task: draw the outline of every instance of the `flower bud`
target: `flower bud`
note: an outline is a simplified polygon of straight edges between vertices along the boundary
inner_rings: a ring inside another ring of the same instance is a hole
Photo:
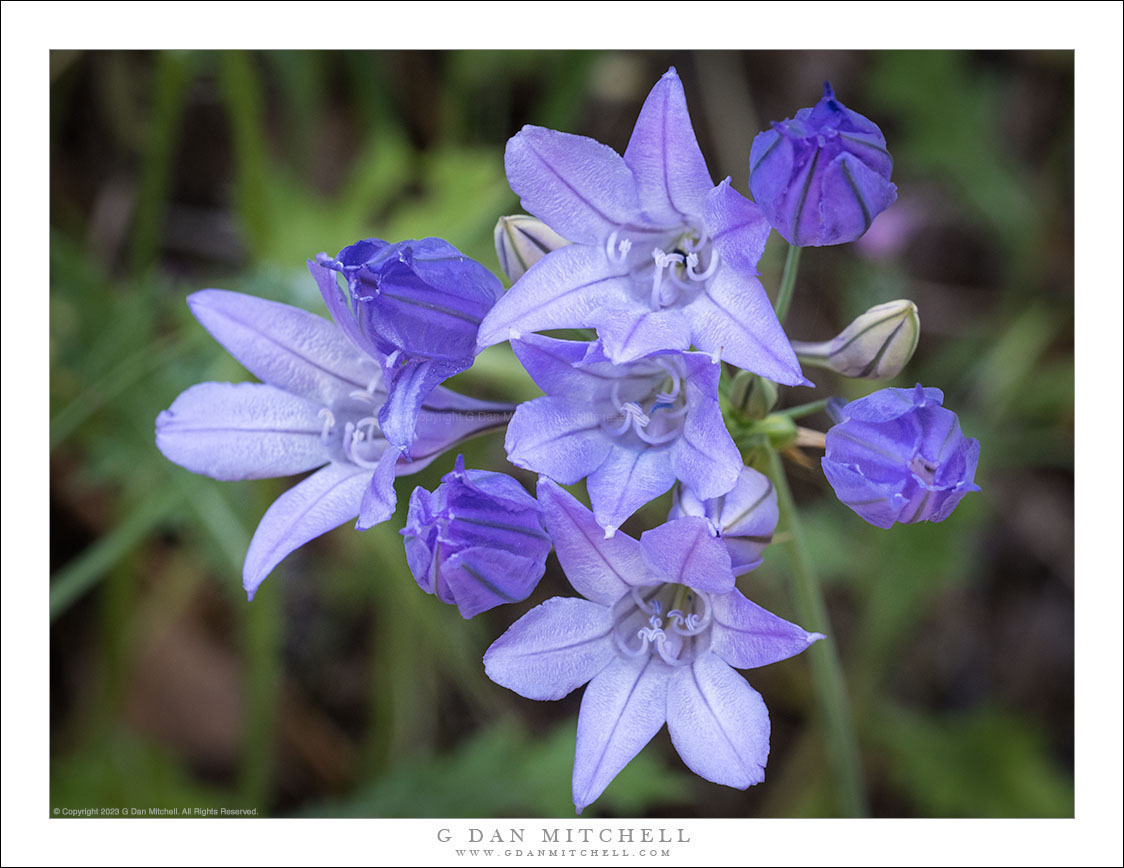
[[[832,340],[820,343],[791,342],[801,363],[827,368],[847,377],[880,380],[887,380],[896,376],[911,359],[918,342],[920,325],[917,306],[907,298],[874,306],[861,315]]]
[[[730,400],[733,407],[750,419],[764,419],[772,410],[778,399],[778,389],[776,384],[772,381],[743,370],[736,374],[731,385]]]
[[[839,412],[843,419],[826,433],[823,471],[839,499],[867,522],[881,528],[890,528],[895,522],[944,521],[966,493],[981,490],[973,483],[981,444],[975,439],[963,437],[956,414],[942,407],[943,393],[937,388],[924,388],[919,384],[912,389],[886,388],[843,406]]]
[[[707,518],[716,535],[722,539],[730,555],[735,576],[751,571],[761,564],[763,550],[770,543],[778,521],[777,494],[771,482],[764,474],[744,466],[733,490],[721,497],[702,501],[683,486],[678,486],[668,521],[687,516],[699,516]]]
[[[875,217],[896,200],[896,186],[889,181],[893,162],[880,129],[867,118],[844,107],[835,97],[830,85],[825,82],[823,98],[813,107],[799,110],[795,116],[756,136],[751,147],[749,184],[752,195],[769,222],[792,246],[823,246],[855,241],[867,231]]]
[[[539,504],[515,479],[503,473],[465,469],[463,456],[458,456],[455,469],[443,477],[441,484],[431,493],[418,486],[412,493],[403,536],[408,564],[420,588],[445,603],[456,605],[465,619],[502,604],[522,601],[530,595],[545,572],[545,560],[552,547]]]
[[[545,255],[570,243],[539,219],[526,215],[512,215],[499,218],[494,231],[494,238],[497,255],[501,268],[513,283]]]
[[[476,356],[479,325],[504,291],[497,276],[440,238],[429,238],[391,243],[375,238],[360,241],[341,250],[335,258],[322,253],[309,266],[336,321],[358,348],[381,360],[388,397],[379,412],[378,421],[382,435],[407,456],[416,433],[416,425],[422,402],[440,382],[471,367]],[[346,279],[346,291],[341,291],[336,274]]]

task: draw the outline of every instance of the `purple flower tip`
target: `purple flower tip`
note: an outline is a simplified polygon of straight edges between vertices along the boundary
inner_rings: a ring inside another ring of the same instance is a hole
[[[814,107],[801,109],[790,119],[774,124],[755,138],[750,153],[750,191],[769,222],[792,246],[824,246],[854,241],[863,235],[877,216],[896,200],[896,186],[890,182],[892,160],[881,132],[873,122],[839,103],[829,82],[825,81],[823,97]]]

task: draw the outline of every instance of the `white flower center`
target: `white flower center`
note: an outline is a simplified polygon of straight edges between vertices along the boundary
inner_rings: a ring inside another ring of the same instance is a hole
[[[670,583],[652,587],[634,588],[614,606],[614,640],[618,653],[633,658],[649,655],[658,656],[663,662],[676,667],[689,664],[709,649],[711,628],[713,621],[709,594],[683,585]]]
[[[376,379],[364,390],[356,390],[320,411],[322,422],[321,439],[334,461],[351,463],[364,468],[374,468],[388,445],[378,426],[377,411],[387,396],[377,389],[380,381]]]
[[[638,286],[643,287],[652,311],[677,305],[686,293],[688,299],[702,285],[715,274],[720,262],[719,253],[704,229],[685,226],[677,237],[673,234],[664,237],[663,246],[657,244],[647,248],[649,255],[645,257],[641,255],[646,246],[620,236],[620,231],[614,231],[606,241],[606,256],[612,264],[631,264],[631,274]],[[639,251],[633,255],[634,247]]]
[[[621,438],[635,437],[651,447],[670,443],[680,436],[688,409],[686,391],[683,387],[684,372],[681,360],[671,357],[657,357],[651,362],[640,362],[653,368],[651,375],[614,379],[610,388],[601,429],[611,436]]]

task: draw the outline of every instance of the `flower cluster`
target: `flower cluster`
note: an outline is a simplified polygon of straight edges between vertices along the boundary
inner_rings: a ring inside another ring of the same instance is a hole
[[[188,299],[194,316],[260,383],[203,383],[187,389],[156,420],[156,444],[169,460],[222,481],[314,472],[277,499],[262,519],[246,556],[243,580],[249,596],[290,551],[350,519],[362,531],[390,518],[397,506],[394,478],[420,470],[470,437],[501,429],[509,463],[538,475],[537,499],[509,474],[467,468],[461,455],[433,492],[415,487],[402,533],[407,564],[420,588],[468,617],[533,594],[552,548],[578,597],[555,597],[531,609],[487,649],[483,665],[489,678],[529,699],[558,699],[582,686],[572,797],[580,813],[665,723],[682,761],[706,780],[743,789],[762,780],[769,747],[769,718],[762,699],[736,671],[785,660],[822,638],[755,606],[736,587],[737,578],[758,567],[778,525],[778,482],[746,464],[754,449],[824,445],[823,472],[841,500],[874,526],[946,519],[973,483],[980,444],[964,437],[938,389],[885,389],[837,409],[838,425],[802,439],[790,415],[773,412],[781,386],[809,386],[801,361],[847,377],[890,379],[908,364],[920,334],[916,305],[906,299],[874,306],[827,343],[790,341],[760,281],[757,266],[773,227],[794,246],[854,241],[895,198],[885,141],[875,124],[842,105],[828,86],[821,102],[756,137],[750,154],[752,202],[734,190],[730,177],[715,185],[694,135],[681,82],[673,67],[649,93],[623,155],[589,138],[528,125],[508,142],[507,177],[529,214],[501,217],[495,232],[497,257],[514,286],[505,294],[497,277],[442,239],[360,241],[307,263],[334,322],[293,307],[222,290],[204,290]],[[516,406],[477,400],[440,385],[472,365],[479,351],[505,341],[544,395]],[[668,521],[635,537],[620,530],[640,509],[672,490]],[[592,328],[592,340],[562,339],[539,331]],[[584,482],[592,510],[561,487]],[[724,390],[725,365],[741,370]]]

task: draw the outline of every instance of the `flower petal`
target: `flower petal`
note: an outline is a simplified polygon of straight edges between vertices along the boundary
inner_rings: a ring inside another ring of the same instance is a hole
[[[743,465],[741,454],[728,432],[718,401],[717,391],[721,368],[703,354],[692,353],[685,356],[688,373],[683,386],[687,391],[687,406],[691,408],[685,420],[681,436],[673,444],[670,451],[671,467],[677,478],[701,498],[718,497],[730,491],[736,484]]]
[[[869,523],[884,529],[890,528],[898,518],[909,500],[902,492],[906,485],[906,480],[876,482],[868,478],[851,466],[839,463],[825,457],[821,461],[821,467],[840,501],[850,507]]]
[[[534,590],[544,573],[545,563],[523,555],[492,547],[476,546],[457,552],[447,559],[441,567],[441,577],[448,584],[461,616],[467,619],[500,605],[525,600]]]
[[[670,460],[670,451],[665,448],[651,448],[633,449],[613,444],[604,462],[587,477],[587,487],[597,522],[609,533],[615,532],[635,511],[670,489],[676,479]]]
[[[362,531],[366,530],[390,518],[396,509],[396,493],[394,487],[394,480],[402,465],[411,463],[401,459],[395,449],[388,448],[382,453],[363,493],[359,508],[356,529]]]
[[[505,168],[511,188],[520,197],[524,209],[540,219],[566,239],[579,244],[603,244],[614,230],[633,221],[640,211],[636,180],[623,159],[613,149],[590,138],[533,126],[526,126],[508,141],[505,153]]]
[[[826,168],[822,177],[822,197],[819,203],[819,220],[822,227],[822,238],[829,243],[848,241],[859,237],[869,229],[875,217],[891,205],[897,198],[897,186],[869,167],[861,160],[852,154],[844,152],[838,155]]]
[[[917,407],[929,404],[942,405],[944,396],[941,389],[934,387],[923,387],[919,385],[912,388],[884,388],[862,398],[850,402],[843,407],[842,413],[845,418],[858,421],[882,423],[898,418],[912,411]]]
[[[733,188],[729,176],[713,189],[706,198],[705,217],[707,229],[724,265],[742,273],[754,275],[758,273],[758,263],[764,252],[771,227],[761,210]]]
[[[281,560],[304,543],[333,529],[357,515],[371,472],[350,464],[332,463],[321,469],[281,495],[265,513],[251,541],[244,565],[243,585],[250,600],[261,583]]]
[[[552,252],[537,263],[499,300],[481,323],[478,335],[478,346],[486,347],[526,333],[559,328],[577,328],[585,325],[590,313],[605,306],[628,307],[632,302],[631,288],[632,282],[627,265],[610,263],[602,247],[573,244]]]
[[[524,368],[540,388],[548,394],[564,393],[571,398],[590,399],[597,384],[604,381],[604,376],[593,373],[581,366],[591,345],[583,341],[561,340],[540,335],[529,334],[511,341],[512,349]]]
[[[539,480],[538,493],[547,529],[553,540],[558,559],[571,585],[584,597],[605,606],[613,605],[636,585],[659,583],[660,579],[651,566],[639,541],[621,532],[607,539],[588,508],[551,480],[543,478]]]
[[[654,311],[641,307],[628,308],[606,308],[593,312],[586,320],[589,326],[596,328],[606,354],[614,364],[624,364],[656,352],[672,350],[684,351],[690,348],[691,334],[689,322],[679,309],[667,309]]]
[[[648,655],[636,659],[619,657],[592,679],[584,694],[579,715],[572,789],[574,803],[579,813],[599,796],[613,779],[651,739],[665,723],[667,708],[668,667]]]
[[[207,289],[190,295],[187,302],[198,321],[249,371],[265,382],[325,406],[356,389],[366,389],[379,374],[373,360],[363,358],[342,332],[328,320],[292,306],[235,292]]]
[[[675,672],[667,687],[667,722],[673,744],[688,767],[698,775],[713,782],[741,789],[762,781],[769,750],[770,723],[767,710],[761,696],[741,676],[712,654],[704,654],[690,665]]]
[[[713,354],[734,365],[786,385],[811,385],[801,373],[798,361],[763,288],[756,276],[723,265],[705,287],[683,310],[691,322],[693,342],[702,351]]]
[[[491,680],[529,699],[554,700],[562,698],[601,672],[616,655],[611,638],[612,620],[610,608],[588,600],[556,597],[530,610],[493,643],[484,656],[485,672]]]
[[[384,356],[360,329],[353,313],[347,301],[346,295],[337,278],[338,271],[326,267],[313,260],[307,260],[306,264],[320,290],[323,299],[337,325],[358,350],[381,362]],[[324,253],[320,256],[330,260]]]
[[[703,517],[690,516],[667,522],[644,532],[640,538],[646,552],[666,582],[683,584],[698,590],[724,594],[734,588],[735,581],[726,547],[713,533],[710,523]]]
[[[664,222],[683,223],[685,218],[701,213],[706,196],[714,186],[693,130],[681,81],[673,66],[662,77],[649,94],[642,108],[623,158],[635,176],[642,208],[650,218]]]
[[[424,401],[416,423],[415,439],[410,449],[411,463],[399,463],[398,475],[405,475],[421,469],[439,454],[468,439],[483,433],[500,428],[510,419],[515,407],[509,404],[481,401],[437,386]]]
[[[379,411],[379,427],[382,434],[395,449],[409,456],[417,433],[418,418],[423,403],[436,386],[457,371],[440,362],[406,358],[385,371],[385,381],[388,394]]]
[[[508,426],[505,443],[509,461],[517,466],[535,471],[565,484],[573,484],[588,476],[604,463],[612,447],[610,440],[602,433],[600,416],[587,402],[564,397],[547,396],[532,400],[519,406]]]
[[[797,625],[782,619],[750,601],[735,588],[728,593],[710,598],[713,608],[712,652],[731,666],[742,669],[759,667],[786,659],[802,652],[817,640],[826,638],[820,633],[809,633]]]
[[[321,466],[329,460],[320,436],[323,425],[317,405],[269,385],[253,383],[203,383],[191,387],[178,396],[169,409],[161,412],[156,421],[156,445],[168,459],[194,472],[222,480],[258,479],[296,474]]]

